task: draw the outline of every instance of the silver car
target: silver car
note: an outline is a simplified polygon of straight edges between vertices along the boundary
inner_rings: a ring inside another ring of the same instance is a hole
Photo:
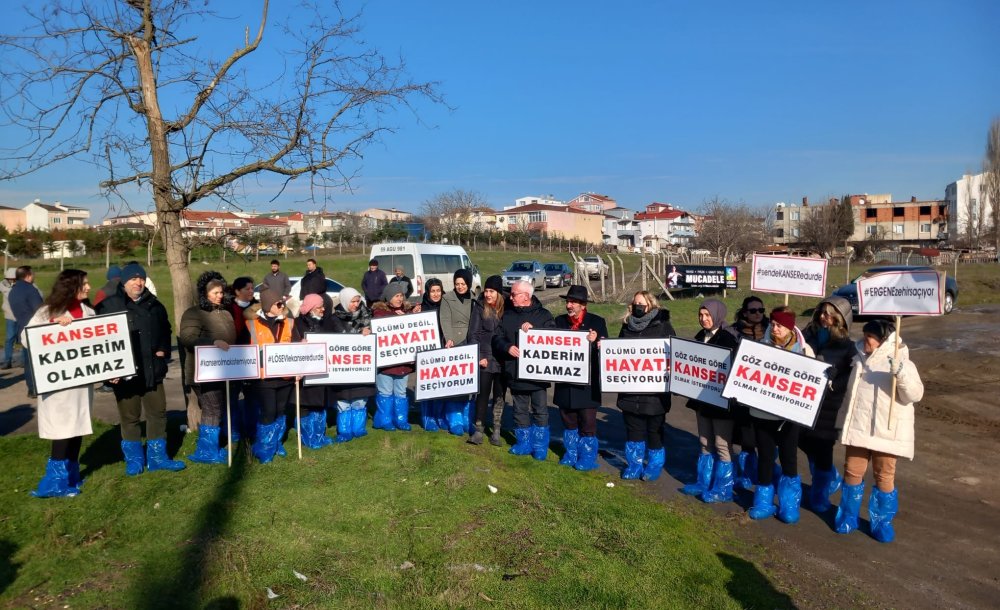
[[[530,261],[516,261],[511,264],[509,268],[502,273],[503,287],[508,290],[516,281],[526,281],[531,282],[532,286],[539,290],[544,290],[546,286],[544,269],[541,263],[535,259]]]

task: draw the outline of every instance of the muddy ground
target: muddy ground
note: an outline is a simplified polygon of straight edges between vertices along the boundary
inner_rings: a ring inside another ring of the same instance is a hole
[[[723,528],[733,528],[741,548],[723,550],[749,556],[759,564],[778,589],[788,594],[798,608],[997,608],[1000,604],[1000,400],[1000,304],[965,308],[943,318],[907,318],[901,331],[927,387],[924,399],[917,407],[916,459],[900,464],[897,471],[900,511],[895,521],[898,540],[887,545],[876,542],[868,535],[864,509],[861,530],[844,537],[831,531],[833,512],[821,516],[804,509],[800,523],[790,527],[774,519],[754,523],[744,516],[752,495],[742,492],[737,503],[711,506],[676,493],[681,483],[692,480],[697,446],[693,413],[677,398],[667,420],[669,432],[667,474],[654,484],[621,481],[616,484],[634,486],[680,510],[713,516]],[[20,368],[0,373],[0,435],[35,433],[34,407],[25,397]],[[601,409],[602,472],[616,482],[624,438],[620,413],[613,408]],[[98,394],[93,415],[100,420],[117,423],[117,414],[111,394]],[[183,410],[175,360],[167,383],[171,410]],[[558,413],[552,409],[553,438],[559,438]],[[806,462],[799,460],[804,482],[808,480]],[[843,452],[838,445],[835,459],[842,464]],[[615,397],[608,395],[604,404],[613,405]]]

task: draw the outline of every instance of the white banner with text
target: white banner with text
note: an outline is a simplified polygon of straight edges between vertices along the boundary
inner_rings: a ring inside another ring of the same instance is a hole
[[[257,345],[232,345],[226,350],[213,346],[196,346],[194,352],[195,361],[194,374],[194,383],[202,383],[250,379],[258,379],[260,373],[259,350]]]
[[[65,327],[57,323],[25,327],[25,332],[37,394],[43,394],[113,379],[135,376],[136,370],[126,313],[120,313],[76,319]]]
[[[732,353],[729,349],[697,341],[675,338],[671,340],[671,377],[670,384],[672,393],[693,399],[725,409],[729,409],[729,401],[721,396],[731,369]]]
[[[309,333],[305,334],[306,342],[326,344],[327,348],[326,356],[327,370],[325,374],[305,377],[303,385],[341,385],[374,384],[377,370],[376,359],[376,336],[372,334],[366,336],[358,334]]]
[[[264,378],[289,377],[323,374],[327,371],[326,356],[326,343],[272,343],[264,344],[263,357]]]
[[[901,270],[884,272],[860,278],[856,283],[859,315],[922,315],[929,316],[942,315],[944,311],[945,289],[945,274],[932,270]]]
[[[380,368],[401,364],[414,363],[418,352],[441,348],[441,338],[437,312],[424,312],[422,313],[373,318],[371,322],[371,330],[377,337],[377,361]]]
[[[826,294],[827,260],[822,258],[811,258],[754,254],[751,278],[751,291],[788,294],[823,298]]]
[[[670,377],[670,349],[671,339],[667,338],[657,339],[601,339],[599,347],[599,364],[601,391],[646,394],[661,394],[669,391]]]
[[[415,400],[420,401],[475,394],[479,392],[479,349],[477,344],[419,352],[416,356]]]
[[[590,365],[591,345],[587,338],[587,332],[581,331],[534,329],[527,331],[519,331],[518,379],[538,381],[559,382],[585,385],[590,383]]]

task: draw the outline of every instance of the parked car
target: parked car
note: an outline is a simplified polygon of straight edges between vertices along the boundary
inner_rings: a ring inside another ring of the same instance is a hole
[[[294,317],[298,315],[298,308],[301,303],[298,298],[299,292],[298,283],[302,280],[301,276],[294,276],[289,278],[291,285],[291,294],[293,298],[289,299],[287,303],[289,310]],[[330,298],[334,308],[339,304],[339,293],[345,287],[341,283],[326,277],[326,293]],[[259,300],[260,294],[263,284],[259,283],[254,288],[254,297]]]
[[[890,266],[873,267],[856,277],[848,284],[841,286],[834,290],[831,296],[839,296],[848,300],[854,313],[858,314],[858,303],[856,282],[861,278],[885,272],[898,271],[934,271],[933,267],[923,266],[897,265]],[[952,312],[959,292],[956,279],[946,275],[945,286],[944,313],[948,314]]]
[[[548,263],[544,265],[545,279],[546,286],[561,287],[572,283],[573,279],[573,272],[567,263]]]
[[[515,261],[501,274],[503,281],[503,288],[508,289],[512,286],[514,282],[523,280],[531,282],[532,286],[540,290],[544,290],[546,286],[545,272],[540,262],[536,260],[527,260],[525,261]]]
[[[412,243],[388,243],[372,245],[370,259],[379,260],[379,268],[391,278],[397,266],[402,266],[405,274],[412,279],[414,290],[411,300],[421,301],[427,280],[436,279],[441,281],[445,292],[452,291],[454,272],[462,268],[469,269],[473,276],[473,285],[469,287],[473,294],[478,296],[482,289],[482,282],[478,266],[473,264],[468,254],[462,246],[438,244]]]
[[[583,258],[584,268],[588,276],[593,279],[607,276],[609,266],[605,263],[597,256],[588,256]]]

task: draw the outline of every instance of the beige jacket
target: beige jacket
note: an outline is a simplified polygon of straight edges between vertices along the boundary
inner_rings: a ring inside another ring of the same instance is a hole
[[[909,358],[908,347],[901,343],[895,368],[902,362],[902,369],[896,377],[896,401],[893,411],[893,421],[889,422],[890,397],[892,378],[889,361],[894,351],[895,334],[891,334],[884,343],[871,354],[866,356],[860,344],[845,399],[847,407],[844,411],[844,422],[841,435],[841,444],[864,448],[906,458],[912,459],[914,454],[914,404],[923,398],[924,387],[916,367]]]

